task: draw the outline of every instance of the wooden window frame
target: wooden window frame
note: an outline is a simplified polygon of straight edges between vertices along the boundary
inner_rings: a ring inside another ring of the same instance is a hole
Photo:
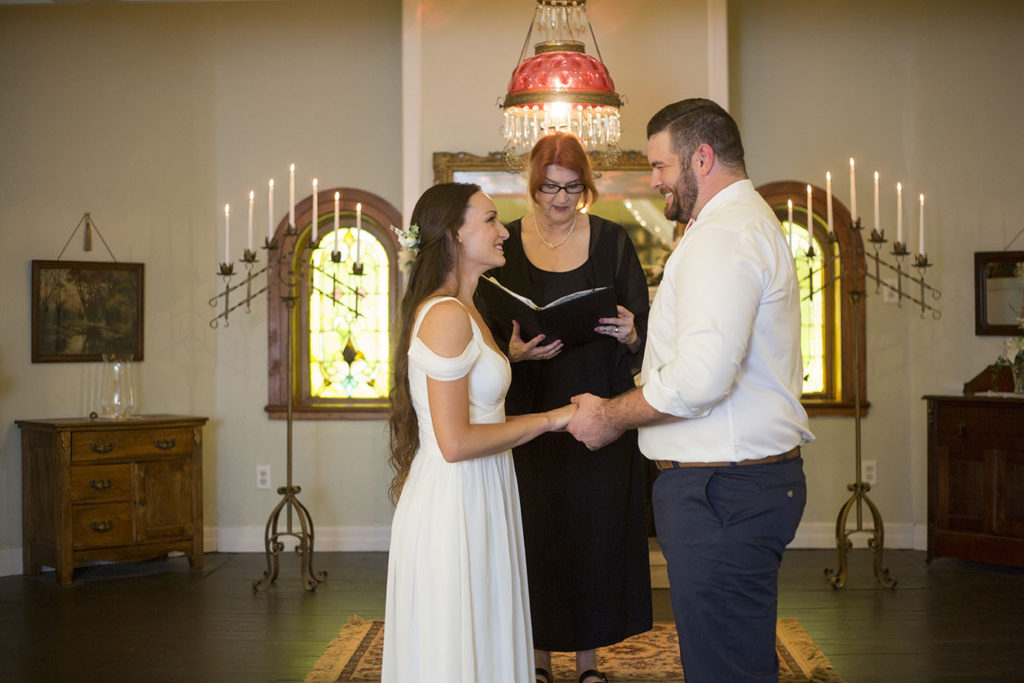
[[[268,404],[264,407],[270,419],[287,419],[288,390],[292,391],[292,411],[294,420],[386,419],[390,411],[389,399],[326,399],[309,396],[309,302],[311,282],[307,250],[298,248],[294,265],[297,280],[296,303],[291,310],[291,320],[287,303],[289,262],[281,258],[271,265],[268,298]],[[334,193],[341,192],[341,210],[354,213],[357,203],[362,203],[363,229],[376,237],[384,247],[390,264],[388,301],[393,333],[396,328],[401,279],[398,263],[399,246],[396,235],[387,226],[402,226],[401,213],[384,199],[366,191],[350,188],[329,188],[317,192],[319,207],[333,207]],[[280,222],[275,231],[275,240],[284,253],[305,245],[311,237],[312,199],[312,194],[295,204],[295,225],[306,227],[291,235],[287,234],[287,216]],[[293,333],[292,386],[287,388],[287,335],[290,324]],[[320,234],[322,240],[330,230]]]
[[[866,370],[866,307],[863,301],[854,311],[853,296],[854,291],[865,292],[865,273],[864,244],[859,230],[853,229],[849,210],[833,196],[833,227],[838,243],[833,247],[838,249],[840,274],[836,275],[833,268],[834,259],[825,264],[825,292],[818,293],[828,297],[825,314],[825,393],[802,398],[802,403],[810,416],[852,416],[855,411],[855,380],[860,386],[861,415],[866,415],[870,406],[867,397]],[[806,183],[795,181],[780,181],[762,185],[757,189],[782,222],[787,219],[787,200],[793,200],[794,207],[806,207]],[[826,194],[824,189],[812,185],[813,194],[812,203],[814,238],[822,244],[829,244],[826,226],[823,217],[827,215]],[[859,343],[854,350],[854,324],[860,327]],[[854,377],[855,353],[859,355],[859,377]],[[835,308],[838,302],[838,325]]]

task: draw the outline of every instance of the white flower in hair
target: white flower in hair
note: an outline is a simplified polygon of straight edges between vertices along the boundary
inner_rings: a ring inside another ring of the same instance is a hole
[[[418,252],[420,245],[420,231],[418,225],[412,224],[407,230],[403,230],[394,226],[389,227],[398,236],[398,240],[401,247],[414,253]]]

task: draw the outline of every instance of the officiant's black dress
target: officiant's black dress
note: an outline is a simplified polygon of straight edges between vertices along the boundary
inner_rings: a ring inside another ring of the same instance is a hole
[[[513,450],[521,502],[535,649],[558,651],[581,651],[606,646],[652,628],[651,593],[643,475],[643,457],[638,450],[635,430],[593,453],[567,433],[547,433]],[[550,410],[567,404],[573,395],[587,392],[603,397],[612,397],[634,386],[633,374],[639,371],[647,329],[649,306],[646,280],[634,248],[625,230],[619,225],[592,215],[589,258],[580,268],[566,272],[543,271],[531,265],[523,250],[520,219],[507,225],[511,235],[504,245],[506,265],[489,273],[510,288],[542,306],[568,293],[604,285],[614,286],[618,303],[634,313],[634,324],[642,342],[637,354],[610,337],[566,348],[553,359],[512,363],[512,383],[505,402],[508,415]],[[512,328],[511,320],[491,320],[479,299],[481,313],[506,351]]]

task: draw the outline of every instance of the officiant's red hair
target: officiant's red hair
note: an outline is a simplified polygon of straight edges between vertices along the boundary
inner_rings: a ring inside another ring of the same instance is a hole
[[[531,199],[537,196],[540,186],[547,181],[547,167],[553,163],[576,173],[587,189],[581,194],[577,209],[587,208],[597,201],[598,193],[591,168],[590,159],[578,138],[574,134],[563,132],[556,132],[541,137],[531,151],[529,159],[528,192]]]

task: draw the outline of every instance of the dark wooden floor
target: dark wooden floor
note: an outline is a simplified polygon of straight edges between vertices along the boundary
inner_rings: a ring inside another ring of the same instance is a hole
[[[130,565],[100,565],[76,570],[73,586],[57,587],[52,571],[37,577],[0,577],[0,681],[300,681],[350,614],[375,619],[383,616],[387,555],[380,553],[318,553],[313,565],[329,572],[328,581],[310,594],[298,582],[298,562],[292,555],[284,559],[277,583],[264,593],[255,595],[250,586],[265,566],[262,554],[207,554],[205,569],[192,572],[184,558]],[[836,563],[835,551],[792,550],[787,553],[780,579],[780,617],[796,616],[847,681],[897,681],[1024,681],[1024,570],[943,559],[927,564],[921,551],[887,551],[885,561],[900,584],[892,591],[875,584],[868,550],[853,551],[847,588],[833,591],[824,579],[823,569]],[[655,591],[656,619],[671,619],[664,591]]]

